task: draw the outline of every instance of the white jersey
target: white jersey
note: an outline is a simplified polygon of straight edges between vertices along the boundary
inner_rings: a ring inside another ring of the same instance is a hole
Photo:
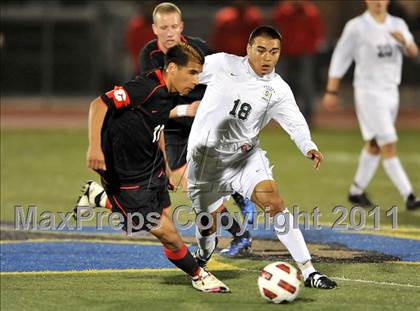
[[[397,31],[401,32],[407,43],[413,43],[413,37],[403,19],[388,14],[384,23],[377,23],[367,10],[365,13],[348,21],[338,42],[333,54],[329,70],[329,77],[334,78],[341,78],[346,72],[353,61],[355,61],[355,69],[353,85],[355,87],[375,89],[384,89],[395,88],[400,84],[402,67],[402,47],[398,42],[390,33]]]
[[[292,92],[287,83],[274,71],[262,77],[258,76],[249,65],[248,58],[224,53],[218,53],[206,57],[203,71],[200,77],[200,83],[206,84],[207,88],[196,115],[190,134],[188,144],[188,158],[196,147],[208,147],[227,152],[236,152],[241,146],[248,145],[254,146],[258,145],[258,135],[260,131],[272,119],[278,122],[281,126],[290,136],[304,155],[311,149],[318,150],[315,144],[311,139],[309,128],[296,103]]]

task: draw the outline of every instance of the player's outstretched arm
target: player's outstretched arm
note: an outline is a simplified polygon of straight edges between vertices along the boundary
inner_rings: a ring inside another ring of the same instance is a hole
[[[317,170],[319,170],[321,162],[322,162],[324,158],[321,152],[317,150],[313,149],[307,153],[307,156],[313,160],[314,162],[314,168]]]
[[[103,152],[101,146],[101,131],[104,119],[108,109],[108,107],[99,97],[92,101],[89,109],[88,128],[89,144],[87,154],[87,166],[95,170],[106,170],[105,160]]]

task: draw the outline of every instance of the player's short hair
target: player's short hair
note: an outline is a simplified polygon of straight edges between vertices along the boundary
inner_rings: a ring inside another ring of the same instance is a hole
[[[254,42],[256,37],[262,36],[267,37],[273,39],[278,39],[281,44],[282,40],[282,36],[278,30],[271,26],[267,25],[263,25],[254,29],[251,33],[249,37],[248,44],[252,45]]]
[[[168,14],[175,13],[179,14],[179,15],[182,21],[182,13],[178,6],[170,2],[164,2],[159,4],[154,8],[152,16],[153,16],[153,20],[155,23],[155,18],[157,14]]]
[[[204,64],[204,55],[202,51],[198,48],[196,48],[184,42],[179,42],[178,44],[170,48],[165,55],[165,67],[166,69],[169,63],[174,63],[180,66],[186,66],[190,61],[198,63],[202,65]]]

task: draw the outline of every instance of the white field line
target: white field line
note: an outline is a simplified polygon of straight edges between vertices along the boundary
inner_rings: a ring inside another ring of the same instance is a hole
[[[332,279],[337,280],[351,282],[365,283],[377,285],[392,286],[406,287],[413,288],[420,288],[420,285],[406,284],[397,283],[393,282],[386,282],[369,280],[357,279],[350,279],[345,277],[331,276],[330,276]],[[244,270],[252,272],[260,272],[260,270],[250,269],[238,269],[240,270]]]
[[[419,285],[407,284],[403,284],[391,282],[385,282],[368,280],[358,279],[351,279],[343,277],[338,277],[332,276],[331,278],[335,279],[336,280],[346,281],[353,282],[366,283],[378,285],[395,286],[403,287],[420,288],[420,286]]]

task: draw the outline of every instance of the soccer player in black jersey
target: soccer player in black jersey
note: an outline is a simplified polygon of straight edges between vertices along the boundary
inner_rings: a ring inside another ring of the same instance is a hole
[[[179,268],[191,276],[193,287],[203,292],[228,292],[229,288],[210,273],[200,267],[181,239],[169,215],[164,211],[170,204],[164,160],[159,147],[159,137],[169,118],[170,111],[176,104],[176,93],[188,94],[198,83],[198,77],[204,62],[204,56],[190,45],[181,43],[168,50],[165,59],[165,66],[163,70],[158,69],[119,86],[97,98],[91,103],[89,113],[89,145],[87,153],[87,166],[100,173],[103,186],[112,205],[112,211],[122,213],[124,220],[124,228],[128,231],[147,230],[161,241],[166,257]]]
[[[206,86],[200,84],[189,93],[177,97],[177,105],[170,113],[170,118],[165,127],[164,134],[164,142],[166,153],[166,158],[170,172],[171,183],[177,187],[181,185],[183,189],[187,190],[187,181],[185,177],[187,144],[194,117],[200,101],[204,94]],[[164,66],[164,60],[167,50],[179,42],[187,43],[199,49],[206,55],[212,54],[205,42],[199,38],[182,35],[183,28],[182,13],[176,5],[166,2],[156,6],[153,12],[153,30],[157,38],[149,42],[141,51],[139,57],[140,71],[144,73]],[[241,227],[233,217],[232,222],[228,229],[234,238],[230,246],[222,251],[222,255],[230,257],[246,254],[250,251],[252,239],[248,230],[241,232]],[[89,180],[82,189],[82,193],[76,206],[104,207],[111,208],[111,202],[106,199],[106,194],[98,184]],[[248,221],[252,224],[253,213],[256,209],[254,203],[236,193],[232,195],[235,201],[245,216],[248,212]],[[228,227],[229,222],[228,211],[224,210],[225,217],[221,217],[222,226]]]

